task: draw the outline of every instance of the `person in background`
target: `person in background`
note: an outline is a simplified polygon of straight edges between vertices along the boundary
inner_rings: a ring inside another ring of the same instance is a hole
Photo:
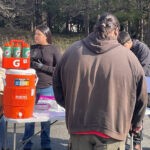
[[[53,73],[58,62],[61,56],[59,50],[53,45],[52,44],[52,37],[50,29],[45,25],[41,25],[37,27],[35,33],[35,39],[36,45],[32,45],[31,48],[31,68],[33,68],[35,69],[39,80],[38,81],[36,89],[36,103],[41,95],[46,96],[54,96],[53,89],[52,79],[53,77]],[[50,121],[46,122],[42,122],[41,124],[41,128],[44,129],[45,129],[41,134],[41,144],[42,150],[51,150],[50,137]],[[25,131],[24,135],[23,140],[25,140],[32,136],[34,133],[34,128],[35,124],[33,123],[29,123],[25,125]],[[32,142],[30,141],[25,145],[24,150],[31,150]]]
[[[111,14],[107,13],[101,16],[93,32],[85,38],[72,44],[64,54],[61,60],[57,66],[53,78],[54,92],[57,103],[66,108],[66,123],[71,139],[71,150],[124,150],[126,137],[129,131],[132,122],[132,127],[135,132],[139,132],[140,130],[147,103],[147,93],[145,77],[142,67],[133,53],[117,42],[120,26],[117,18]]]
[[[135,39],[131,39],[131,38],[128,32],[125,32],[123,31],[119,33],[118,39],[119,43],[120,43],[124,46],[129,49],[135,54],[139,61],[142,66],[145,73],[145,76],[150,77],[150,50],[147,45],[142,42],[138,41],[140,40]],[[135,135],[133,139],[134,141],[134,146],[135,150],[141,150],[141,142],[143,138],[142,135],[142,129],[136,136]],[[148,92],[148,105],[146,106],[150,107],[150,95]],[[150,86],[150,85],[146,85],[149,86]]]
[[[119,43],[120,43],[124,46],[129,49],[135,54],[143,68],[146,77],[150,77],[150,50],[148,46],[144,43],[136,39],[131,39],[131,38],[128,32],[125,32],[123,31],[119,33],[118,39]],[[150,107],[150,94],[148,94],[148,105],[146,106]],[[150,85],[146,85],[149,86],[150,86]]]
[[[128,32],[125,32],[123,31],[119,33],[118,40],[120,44],[121,42],[121,44],[129,49],[135,54],[139,61],[142,66],[145,73],[145,76],[150,76],[150,50],[148,46],[144,43],[136,39],[131,39],[131,38]]]
[[[2,150],[4,149],[4,138],[6,125],[3,117],[3,89],[4,91],[3,79],[1,78],[5,78],[5,70],[6,69],[2,68],[2,62],[3,52],[1,48],[0,49],[0,144],[2,148]],[[8,144],[7,142],[7,146],[8,148]],[[9,150],[9,148],[6,149]]]

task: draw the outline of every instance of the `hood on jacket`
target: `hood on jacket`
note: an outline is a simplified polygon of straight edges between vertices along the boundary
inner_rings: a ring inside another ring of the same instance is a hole
[[[132,40],[133,44],[131,48],[131,49],[137,45],[138,44],[142,42],[138,41],[140,40],[134,39]]]
[[[97,54],[101,54],[111,50],[116,47],[120,45],[117,40],[118,39],[116,39],[113,37],[109,37],[108,39],[104,40],[102,40],[98,39],[97,35],[93,32],[91,34],[82,40],[83,44],[91,51]]]

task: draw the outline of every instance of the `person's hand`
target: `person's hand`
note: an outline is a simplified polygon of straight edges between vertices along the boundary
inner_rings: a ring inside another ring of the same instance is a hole
[[[134,128],[133,128],[131,123],[130,130],[130,135],[131,133],[135,136],[139,135],[138,134],[142,129],[143,128],[142,125],[138,127]]]
[[[140,126],[135,128],[132,130],[136,133],[138,133],[142,130],[142,126]]]
[[[43,65],[39,60],[39,62],[33,61],[32,60],[32,65],[37,69],[41,69]]]

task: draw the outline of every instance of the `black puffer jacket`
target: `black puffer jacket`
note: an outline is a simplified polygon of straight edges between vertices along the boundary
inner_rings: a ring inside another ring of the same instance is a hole
[[[136,55],[142,66],[144,70],[146,76],[150,76],[150,50],[147,45],[143,43],[138,40],[133,39],[135,40],[133,40],[133,45],[131,49],[134,54]]]
[[[52,86],[52,79],[53,73],[57,63],[58,63],[59,60],[61,55],[60,54],[59,50],[54,46],[52,45],[32,45],[31,48],[31,68],[32,68],[36,69],[36,72],[39,79],[37,86],[37,88],[46,88],[50,86],[51,84]],[[34,64],[34,62],[40,62],[44,65],[39,69],[37,69],[37,68]]]

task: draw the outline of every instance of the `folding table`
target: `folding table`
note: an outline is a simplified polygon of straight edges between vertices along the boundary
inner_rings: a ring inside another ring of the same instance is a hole
[[[34,110],[33,117],[26,119],[11,119],[4,116],[6,123],[6,127],[4,141],[5,141],[4,146],[4,150],[6,150],[7,137],[7,133],[8,123],[10,123],[14,124],[13,129],[14,127],[13,134],[13,150],[17,150],[16,147],[16,138],[17,134],[16,129],[16,124],[24,123],[39,122],[54,121],[52,124],[59,120],[65,120],[65,112],[48,111],[45,111],[41,110],[43,111],[36,110],[35,112]],[[37,135],[37,134],[36,132],[33,136]]]

